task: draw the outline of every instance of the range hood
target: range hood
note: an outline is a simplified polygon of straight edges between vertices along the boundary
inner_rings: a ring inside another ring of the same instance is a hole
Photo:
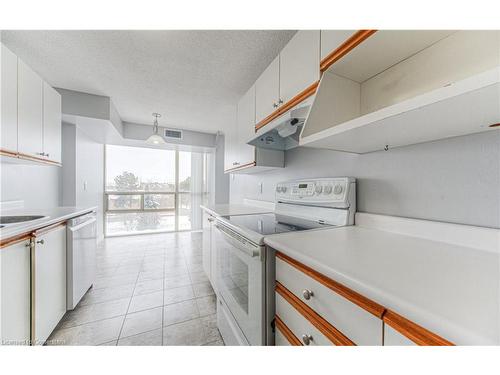
[[[254,138],[247,142],[249,145],[253,145],[260,148],[279,150],[288,150],[299,146],[299,137],[303,126],[309,114],[313,100],[313,96],[306,100],[266,125],[257,132]]]

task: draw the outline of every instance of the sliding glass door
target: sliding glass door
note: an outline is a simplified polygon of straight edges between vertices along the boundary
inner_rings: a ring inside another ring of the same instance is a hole
[[[206,200],[209,193],[206,175],[210,158],[209,154],[181,151],[110,145],[106,145],[105,170],[105,236],[125,235],[199,229],[201,225],[201,213],[199,204]]]

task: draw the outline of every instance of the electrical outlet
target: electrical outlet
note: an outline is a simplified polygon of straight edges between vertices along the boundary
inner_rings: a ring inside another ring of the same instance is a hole
[[[87,181],[84,181],[83,186],[83,190],[86,191],[87,191]]]

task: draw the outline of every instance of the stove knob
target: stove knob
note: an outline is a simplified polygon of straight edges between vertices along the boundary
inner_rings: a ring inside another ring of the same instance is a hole
[[[326,185],[324,188],[324,193],[326,194],[330,194],[332,191],[332,186],[330,185]]]
[[[287,191],[287,187],[286,186],[282,186],[281,189],[282,193],[285,193]]]
[[[341,194],[343,190],[343,189],[342,185],[335,185],[334,190],[334,194]]]
[[[321,194],[321,193],[323,189],[322,185],[316,185],[315,190],[316,194]]]

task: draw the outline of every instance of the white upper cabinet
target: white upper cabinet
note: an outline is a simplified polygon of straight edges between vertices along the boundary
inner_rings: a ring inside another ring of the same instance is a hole
[[[320,50],[320,31],[314,30],[308,30],[304,31],[298,31],[295,35],[280,53],[280,99],[278,104],[286,103],[294,97],[319,80]]]
[[[336,49],[344,42],[356,32],[356,30],[321,30],[321,59],[323,59],[329,55],[329,54]]]
[[[14,54],[2,44],[1,47],[1,128],[1,149],[5,151],[17,152],[17,56]]]
[[[45,82],[43,84],[43,152],[45,157],[56,162],[61,163],[61,139],[62,119],[61,96],[58,92]]]
[[[43,82],[41,78],[21,60],[18,60],[18,151],[24,154],[37,157],[43,156],[43,113],[42,99],[43,93]]]
[[[237,138],[236,126],[232,126],[231,128],[226,130],[224,134],[224,170],[226,171],[233,168],[237,167],[237,164],[235,156],[235,145]]]
[[[266,69],[257,80],[255,84],[255,89],[256,93],[255,98],[255,117],[256,123],[261,121],[275,110],[276,110],[279,104],[279,97],[280,91],[279,87],[280,83],[280,65],[279,67],[280,60],[279,55]]]
[[[254,162],[255,160],[255,147],[246,143],[255,135],[255,86],[254,84],[240,100],[237,107],[237,142],[239,146],[237,152],[237,160],[242,165]]]

